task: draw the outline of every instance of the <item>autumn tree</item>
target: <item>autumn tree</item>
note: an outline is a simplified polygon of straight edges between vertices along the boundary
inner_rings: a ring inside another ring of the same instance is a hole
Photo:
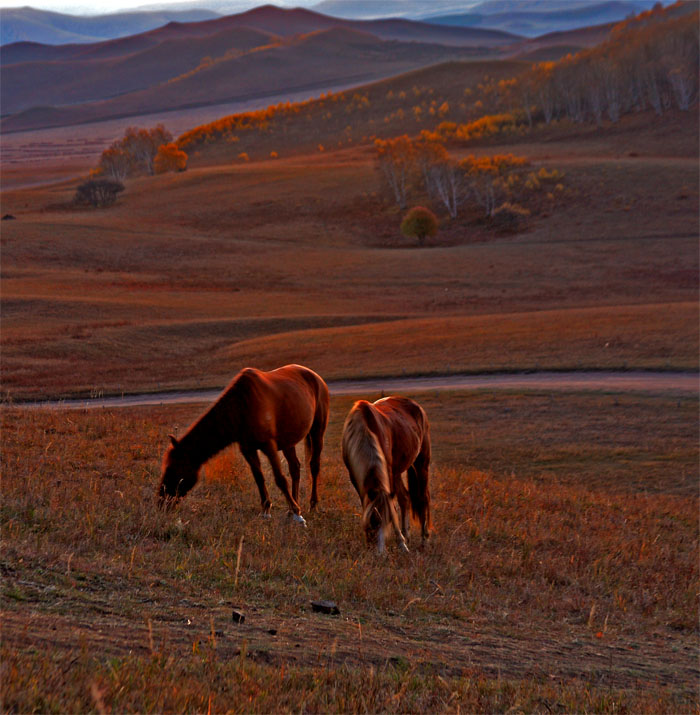
[[[428,169],[426,186],[430,194],[437,198],[444,206],[451,218],[457,217],[459,207],[467,197],[467,185],[465,181],[465,173],[459,162],[455,161],[445,154],[445,156],[435,161]]]
[[[117,181],[123,181],[129,174],[132,164],[132,159],[127,151],[121,146],[115,142],[108,148],[103,151],[99,161],[97,173]]]
[[[122,138],[114,142],[102,152],[98,166],[98,172],[117,181],[123,181],[127,176],[145,173],[154,174],[154,162],[160,147],[172,141],[172,135],[160,124],[151,129],[141,129],[134,127],[129,127]]]
[[[178,148],[176,144],[172,143],[163,144],[159,147],[153,162],[154,172],[158,174],[169,172],[181,172],[186,170],[188,157],[186,153]]]
[[[173,135],[160,124],[151,129],[140,129],[133,127],[127,128],[122,142],[125,149],[132,158],[134,164],[138,171],[148,174],[154,174],[154,161],[160,147],[172,141]]]
[[[438,221],[433,212],[426,208],[421,206],[416,206],[409,210],[402,220],[401,227],[402,234],[409,238],[417,238],[420,246],[424,245],[426,236],[435,236],[438,226]]]
[[[375,152],[378,165],[393,194],[395,200],[401,209],[406,208],[410,176],[415,166],[416,148],[413,142],[406,134],[392,139],[375,139]]]
[[[528,160],[508,154],[478,157],[470,156],[458,163],[467,184],[473,198],[483,209],[486,217],[493,217],[497,207],[507,199],[510,192],[508,177],[527,165]]]

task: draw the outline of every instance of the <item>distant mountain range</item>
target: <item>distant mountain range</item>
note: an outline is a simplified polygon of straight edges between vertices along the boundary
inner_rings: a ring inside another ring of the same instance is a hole
[[[284,6],[312,6],[312,11],[338,18],[355,19],[403,18],[456,26],[497,29],[528,36],[621,20],[628,15],[651,7],[656,0],[489,0],[482,2],[473,0],[336,0],[278,0],[276,4]],[[208,0],[205,9],[192,2],[179,2],[146,6],[138,11],[89,16],[70,15],[24,7],[0,9],[0,45],[21,41],[49,44],[89,43],[147,32],[171,22],[198,22],[254,8],[257,0]]]
[[[390,17],[403,17],[413,19],[420,18],[426,15],[429,8],[431,15],[440,15],[460,13],[476,4],[479,0],[333,0],[322,0],[311,7],[313,11],[342,18],[353,19],[374,19]]]
[[[502,31],[432,25],[400,19],[376,21],[341,20],[302,9],[284,10],[269,5],[244,13],[196,23],[173,23],[146,33],[99,43],[54,46],[34,43],[14,43],[0,48],[0,96],[3,114],[2,131],[55,126],[261,97],[308,88],[310,95],[315,87],[364,82],[451,59],[500,56],[500,49],[522,39]]]
[[[535,4],[526,0],[518,0],[516,4],[510,0],[493,0],[484,8],[490,11],[477,11],[485,5],[476,6],[471,12],[451,15],[433,15],[422,18],[427,22],[453,26],[498,29],[530,37],[534,37],[557,31],[564,31],[620,21],[629,16],[645,10],[652,6],[654,0],[610,0],[593,4],[583,4],[577,6],[575,2],[568,3],[564,9],[556,9],[562,4],[553,0],[545,5]],[[527,9],[531,7],[551,7],[549,10]],[[511,9],[495,12],[495,8],[511,8]]]
[[[0,44],[4,45],[15,42],[28,41],[54,45],[72,43],[89,43],[141,33],[160,27],[170,22],[195,22],[216,18],[218,14],[209,10],[199,9],[176,11],[127,12],[92,16],[79,16],[39,10],[29,7],[5,8],[0,10]]]

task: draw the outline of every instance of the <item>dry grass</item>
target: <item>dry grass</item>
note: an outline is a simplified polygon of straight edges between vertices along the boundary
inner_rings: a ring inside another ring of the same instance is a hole
[[[480,316],[404,320],[347,327],[303,330],[241,341],[219,353],[223,361],[232,365],[255,364],[269,370],[281,363],[296,361],[312,366],[328,378],[339,378],[359,374],[364,376],[550,369],[626,369],[632,366],[647,369],[698,369],[698,337],[691,337],[698,320],[698,306],[694,303],[675,303],[666,305],[642,305]]]
[[[585,130],[540,138],[542,142],[502,147],[565,171],[567,193],[522,235],[500,237],[468,216],[444,222],[434,244],[419,250],[399,236],[400,213],[382,198],[369,151],[362,149],[304,158],[207,168],[130,182],[122,203],[103,212],[55,208],[72,195],[73,186],[59,185],[4,193],[3,207],[18,219],[3,224],[3,323],[4,391],[14,397],[222,384],[247,361],[301,361],[305,354],[329,375],[447,370],[508,369],[554,366],[690,368],[697,365],[697,231],[698,191],[695,161],[677,157],[677,137],[688,137],[688,121],[676,120],[667,155],[619,156],[618,148],[634,145],[633,136],[642,136],[648,151],[664,149],[657,125],[634,117],[627,134],[620,128],[591,137]],[[402,359],[395,350],[350,357],[346,325],[367,326],[349,332],[362,350],[406,342],[409,348]],[[389,319],[418,320],[392,326],[371,323]],[[265,336],[276,336],[268,345],[280,352],[269,358]],[[416,326],[423,330],[402,337],[399,330]],[[585,320],[587,314],[600,330],[591,330]],[[314,348],[315,340],[324,345],[324,355]]]
[[[698,467],[697,399],[647,396],[455,393],[418,396],[432,420],[435,450],[433,480],[436,532],[427,549],[379,560],[361,541],[357,501],[338,457],[339,432],[351,399],[334,399],[318,512],[309,516],[309,531],[295,530],[278,508],[271,522],[261,523],[253,480],[234,450],[208,464],[205,479],[174,515],[156,513],[153,498],[167,433],[194,420],[198,407],[89,412],[27,412],[3,407],[2,585],[4,602],[2,650],[3,709],[10,711],[548,711],[697,711]],[[565,189],[521,235],[499,236],[469,213],[443,224],[436,240],[424,250],[407,244],[399,234],[400,212],[383,196],[368,147],[246,164],[202,166],[182,174],[132,180],[119,204],[103,212],[68,208],[75,181],[3,192],[3,211],[17,216],[3,225],[3,391],[13,397],[223,384],[246,363],[307,362],[328,377],[555,367],[694,369],[698,368],[697,111],[655,119],[642,114],[605,128],[555,126],[498,148],[566,172]],[[312,598],[333,598],[343,610],[340,619],[310,613]],[[14,166],[11,180],[18,186],[38,179]],[[246,624],[230,623],[232,605],[246,610]]]
[[[432,486],[436,531],[428,547],[403,559],[393,549],[384,561],[365,548],[359,528],[358,505],[338,456],[339,432],[351,398],[334,399],[324,461],[319,512],[309,515],[309,530],[294,529],[279,508],[270,523],[260,521],[254,483],[237,452],[226,451],[207,466],[205,479],[173,515],[160,514],[153,509],[158,463],[168,432],[188,424],[202,409],[196,406],[91,413],[3,410],[3,586],[6,609],[3,637],[4,705],[9,710],[65,711],[104,707],[118,711],[231,710],[389,711],[440,710],[689,711],[695,706],[697,614],[697,495],[693,486],[698,446],[696,399],[591,395],[453,394],[419,396],[432,421],[435,452]],[[341,618],[311,615],[308,603],[315,598],[331,598],[341,606]],[[242,607],[248,618],[241,627],[230,623],[230,606]]]

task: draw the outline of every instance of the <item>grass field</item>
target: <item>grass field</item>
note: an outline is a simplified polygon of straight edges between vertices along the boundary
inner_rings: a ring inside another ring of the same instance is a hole
[[[155,490],[168,433],[185,430],[202,406],[31,412],[11,403],[31,398],[222,386],[245,365],[268,368],[299,361],[330,378],[532,370],[698,370],[698,109],[656,117],[643,112],[600,127],[561,124],[459,150],[457,154],[511,152],[564,175],[560,192],[540,195],[538,209],[518,233],[499,232],[471,208],[452,220],[438,209],[441,231],[421,249],[399,234],[401,214],[382,186],[369,144],[296,156],[245,163],[209,146],[184,173],[131,179],[116,205],[104,210],[78,209],[71,202],[77,182],[64,166],[30,161],[3,168],[2,222],[2,557],[2,710],[9,712],[329,712],[698,712],[698,396],[528,392],[431,392],[418,395],[432,422],[434,535],[424,550],[414,540],[407,558],[392,549],[385,560],[364,548],[357,500],[339,459],[340,430],[352,398],[333,398],[318,512],[303,511],[310,525],[304,532],[289,524],[276,488],[272,521],[261,521],[254,481],[234,449],[207,464],[204,479],[174,514],[156,512]],[[308,602],[326,597],[340,604],[338,618],[312,613]],[[78,127],[70,166],[91,168]],[[246,612],[245,624],[231,622],[234,606]],[[429,197],[414,191],[410,203],[425,203]]]
[[[561,128],[530,137],[527,144],[483,148],[479,151],[513,151],[565,172],[566,191],[519,235],[500,235],[468,213],[453,222],[443,216],[440,234],[424,249],[412,245],[398,233],[400,212],[385,199],[368,148],[283,160],[203,167],[180,174],[131,180],[121,202],[108,210],[77,210],[68,206],[75,183],[3,192],[3,209],[17,217],[3,224],[3,392],[9,398],[222,385],[246,363],[270,366],[304,359],[327,376],[544,367],[697,368],[698,185],[695,160],[681,154],[684,136],[692,150],[697,141],[693,116],[678,115],[661,127],[657,119],[631,117],[626,125],[591,134],[588,129]]]
[[[603,394],[452,393],[418,396],[432,421],[434,449],[432,480],[435,533],[424,551],[417,548],[417,531],[408,557],[393,548],[384,560],[365,547],[359,523],[359,505],[339,458],[339,431],[352,398],[333,398],[318,507],[304,532],[290,525],[273,486],[273,521],[260,520],[254,482],[237,451],[227,450],[207,465],[205,478],[174,514],[158,514],[153,500],[167,432],[184,428],[202,409],[198,406],[89,412],[3,410],[3,656],[4,708],[10,711],[124,711],[421,710],[691,712],[696,707],[697,663],[697,399]],[[310,600],[332,598],[342,608],[339,618],[311,613]],[[231,622],[231,607],[245,611],[245,624]],[[302,498],[307,508],[308,484],[302,483]]]

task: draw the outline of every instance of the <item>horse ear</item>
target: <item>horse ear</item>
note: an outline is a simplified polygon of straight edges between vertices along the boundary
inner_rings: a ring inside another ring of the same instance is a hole
[[[169,434],[168,436],[171,442],[173,447],[177,447],[179,443],[178,443],[177,439],[173,434]]]

